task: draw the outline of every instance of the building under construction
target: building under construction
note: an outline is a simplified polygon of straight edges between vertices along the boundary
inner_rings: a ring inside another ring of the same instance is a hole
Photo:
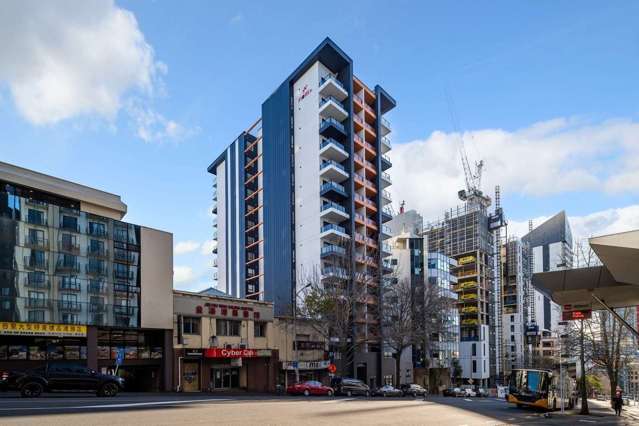
[[[500,251],[496,250],[497,232],[504,224],[503,214],[498,202],[494,213],[489,212],[490,198],[481,195],[481,198],[471,197],[465,204],[446,212],[444,218],[425,226],[424,231],[429,253],[441,253],[455,260],[458,264],[452,271],[458,282],[454,289],[458,295],[457,305],[459,314],[460,328],[459,360],[463,370],[462,377],[465,383],[486,386],[493,385],[502,374],[501,359],[501,345],[496,344],[496,336],[500,335],[501,275],[497,270],[500,264]]]

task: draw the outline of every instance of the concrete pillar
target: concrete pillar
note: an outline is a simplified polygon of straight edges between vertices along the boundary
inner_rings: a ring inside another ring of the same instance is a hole
[[[173,380],[174,376],[173,371],[174,362],[173,341],[173,330],[164,330],[164,342],[162,366],[163,388],[163,390],[169,392],[174,390],[174,385]]]

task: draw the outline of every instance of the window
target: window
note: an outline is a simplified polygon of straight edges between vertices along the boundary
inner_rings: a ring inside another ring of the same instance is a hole
[[[514,332],[515,331],[514,326],[515,325],[511,325],[510,328],[511,332]]]
[[[45,224],[44,213],[44,212],[37,210],[33,209],[29,209],[28,212],[27,221],[32,224],[36,224],[43,225]]]
[[[96,236],[106,236],[106,228],[105,224],[101,223],[93,222],[89,222],[89,234]]]
[[[511,315],[510,317],[510,321],[513,322],[515,321],[514,315]]]
[[[129,276],[128,269],[127,265],[118,263],[113,263],[115,277],[119,279],[130,279]]]
[[[28,311],[28,321],[31,322],[44,322],[44,311]]]
[[[476,360],[473,360],[472,363],[472,372],[475,373],[477,372],[477,364]]]
[[[62,218],[61,228],[76,231],[78,230],[78,221],[77,217],[63,215]]]
[[[472,356],[476,356],[477,355],[476,352],[476,343],[473,343],[472,346]]]
[[[77,237],[74,235],[66,233],[63,233],[61,239],[62,248],[68,250],[70,250],[77,247]]]
[[[62,316],[62,323],[67,324],[76,324],[79,322],[78,319],[78,315],[73,313],[63,313]]]
[[[240,336],[240,326],[241,322],[232,320],[216,320],[216,331],[217,331],[216,335],[223,336]]]
[[[44,292],[33,291],[29,291],[28,295],[29,299],[29,301],[28,305],[32,307],[44,307],[46,302],[45,301],[45,296]]]
[[[182,323],[183,325],[183,333],[186,334],[199,334],[200,332],[200,318],[196,317],[183,317]]]
[[[104,241],[100,240],[91,239],[90,241],[90,245],[89,250],[90,248],[90,253],[95,254],[104,254],[105,252],[104,246]]]
[[[265,322],[254,322],[254,337],[266,337],[267,329],[267,323]]]
[[[514,335],[511,335],[510,338],[511,342],[514,342],[515,340]]]
[[[28,241],[30,244],[37,245],[44,245],[44,230],[30,229],[28,231]]]

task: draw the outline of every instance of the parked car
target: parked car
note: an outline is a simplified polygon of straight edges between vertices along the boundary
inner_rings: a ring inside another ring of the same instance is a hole
[[[325,386],[321,383],[317,381],[305,381],[307,382],[293,384],[287,387],[287,393],[293,395],[302,395],[306,396],[313,395],[320,395],[333,396],[334,392],[331,387]]]
[[[370,396],[371,392],[369,386],[362,381],[357,379],[336,377],[332,379],[331,386],[337,395],[338,394],[349,396],[349,397],[355,395]]]
[[[455,388],[449,387],[451,388],[447,388],[442,391],[442,395],[445,397],[456,397],[457,395],[455,391]]]
[[[473,389],[469,388],[468,388],[463,389],[463,390],[465,394],[464,396],[469,397],[476,397],[477,395],[477,394]]]
[[[411,396],[415,397],[418,396],[422,396],[426,393],[426,389],[421,386],[422,385],[414,384],[403,384],[399,387],[402,392],[403,396]]]
[[[478,388],[476,392],[477,392],[477,396],[482,397],[487,397],[490,395],[488,389],[484,388]]]
[[[101,373],[85,367],[61,364],[49,364],[44,367],[21,372],[13,371],[7,375],[5,381],[7,390],[18,390],[23,397],[38,397],[44,392],[67,391],[89,391],[96,392],[98,396],[113,397],[124,387],[124,379],[120,377]]]
[[[391,385],[384,385],[383,387],[377,388],[373,391],[373,396],[381,396],[385,397],[394,396],[402,396],[403,394],[401,390],[396,388]]]

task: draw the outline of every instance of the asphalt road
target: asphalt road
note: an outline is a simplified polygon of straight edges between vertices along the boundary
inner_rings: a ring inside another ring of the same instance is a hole
[[[506,424],[539,425],[638,424],[628,419],[621,419],[610,416],[585,416],[553,414],[551,418],[545,418],[543,413],[528,409],[519,409],[495,398],[453,398],[431,397],[426,401],[410,398],[355,398],[248,396],[215,396],[199,394],[122,394],[114,398],[100,398],[87,394],[64,395],[53,394],[34,399],[23,399],[6,394],[0,394],[0,425],[39,424],[44,425],[175,425],[210,424],[237,425],[337,425],[348,424],[383,425],[395,424],[408,425],[501,425]]]

